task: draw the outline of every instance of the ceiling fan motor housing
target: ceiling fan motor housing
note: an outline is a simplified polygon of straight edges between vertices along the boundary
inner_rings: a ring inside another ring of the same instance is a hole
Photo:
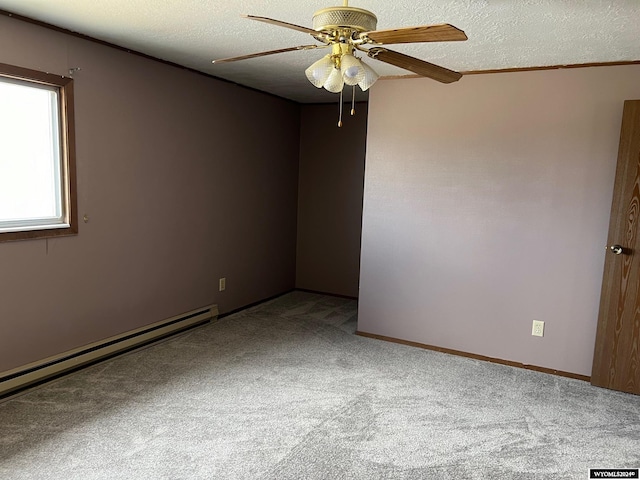
[[[376,29],[377,21],[377,17],[371,12],[363,9],[348,7],[332,7],[316,11],[313,17],[313,29],[317,31],[334,31],[346,28],[361,32],[372,31]]]

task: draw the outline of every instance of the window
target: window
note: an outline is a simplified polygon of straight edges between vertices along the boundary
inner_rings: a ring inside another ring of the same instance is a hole
[[[77,220],[75,190],[75,157],[73,137],[73,84],[71,78],[0,64],[0,241],[71,235],[77,233]]]

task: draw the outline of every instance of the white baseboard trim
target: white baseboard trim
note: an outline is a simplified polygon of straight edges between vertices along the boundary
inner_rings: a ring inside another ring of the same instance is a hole
[[[0,373],[0,398],[18,390],[83,366],[154,341],[197,325],[215,321],[219,314],[217,305],[210,305],[136,329],[53,356],[7,371]]]

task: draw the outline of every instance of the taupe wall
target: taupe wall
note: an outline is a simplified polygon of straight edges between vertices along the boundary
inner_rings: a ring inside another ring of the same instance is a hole
[[[0,243],[0,372],[215,302],[223,313],[295,287],[296,211],[299,144],[299,107],[295,104],[0,15],[0,62],[66,75],[70,67],[82,68],[75,76],[78,190],[80,219],[86,213],[91,221],[81,224],[78,237]],[[219,277],[227,277],[227,291],[219,295],[217,285]]]
[[[342,128],[337,128],[338,105],[302,105],[301,110],[301,123],[297,253],[296,272],[296,287],[306,289],[354,297],[358,296],[360,245],[367,119],[367,105],[358,103],[355,116],[350,116],[345,103],[345,116]]]
[[[466,76],[458,84],[444,85],[421,79],[380,81],[371,91],[365,183],[358,329],[367,332],[590,376],[611,197],[624,99],[640,98],[640,65]],[[545,338],[531,337],[531,325],[533,318],[546,322]]]

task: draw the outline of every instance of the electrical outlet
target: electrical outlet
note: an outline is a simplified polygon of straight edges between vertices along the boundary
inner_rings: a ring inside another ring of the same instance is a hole
[[[535,336],[543,337],[544,335],[544,321],[533,320],[532,329],[532,335]]]
[[[226,277],[224,277],[219,279],[219,290],[220,292],[225,291],[226,287]]]

